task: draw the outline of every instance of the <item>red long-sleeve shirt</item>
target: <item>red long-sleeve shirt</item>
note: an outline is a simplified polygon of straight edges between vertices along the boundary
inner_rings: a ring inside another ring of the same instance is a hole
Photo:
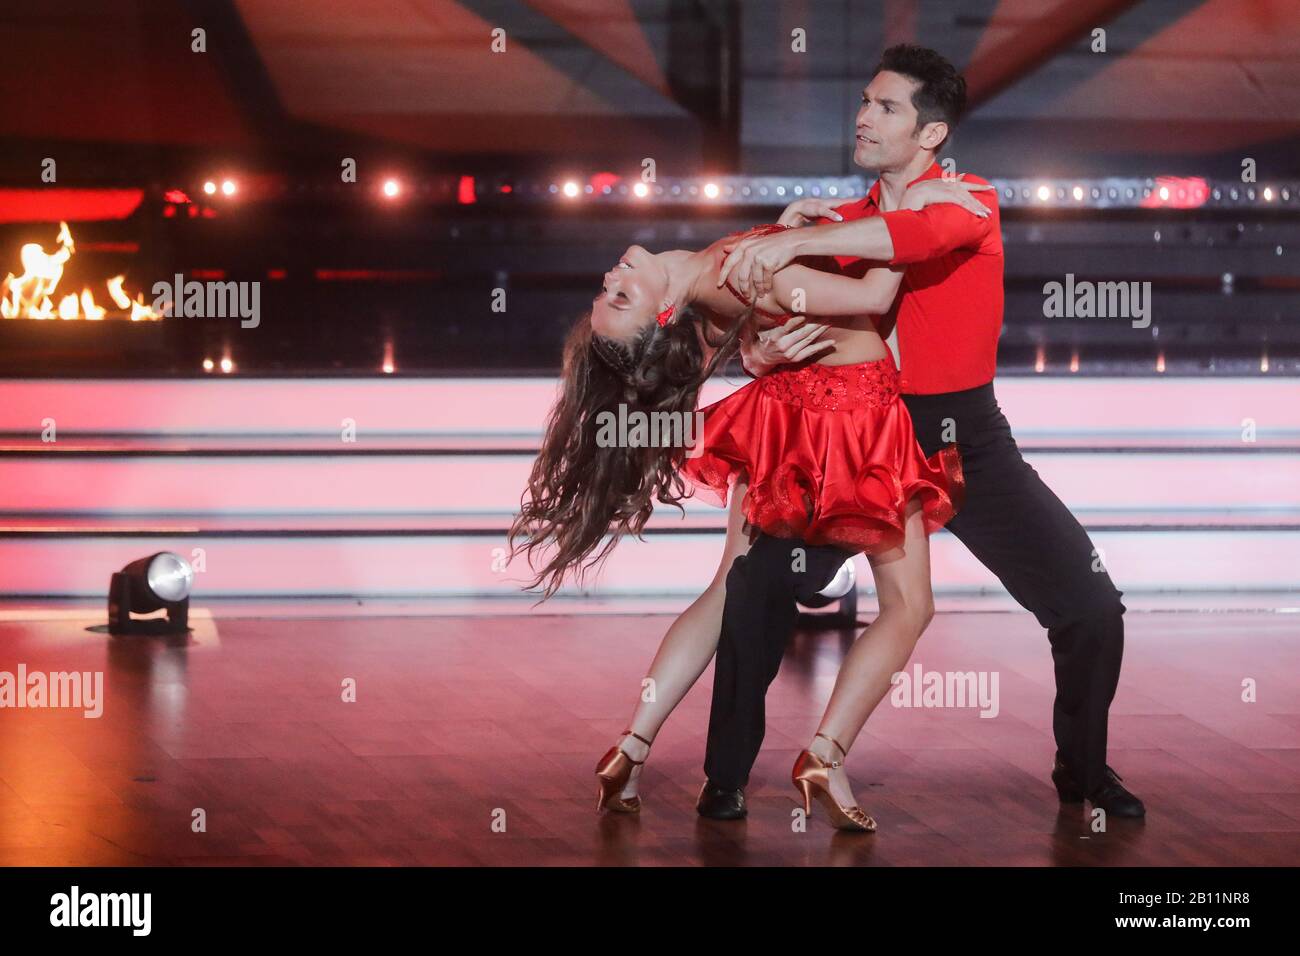
[[[906,264],[900,293],[889,316],[896,322],[903,393],[934,394],[975,388],[994,379],[997,345],[1003,318],[1003,252],[996,189],[971,193],[993,211],[989,217],[977,217],[954,203],[940,203],[918,210],[881,211],[879,204],[879,180],[864,198],[835,208],[848,221],[875,215],[883,216],[895,249],[891,264]],[[851,256],[834,256],[844,274],[860,276],[874,263]],[[942,176],[940,165],[933,164],[913,182]],[[986,183],[983,179],[967,174],[966,182]]]

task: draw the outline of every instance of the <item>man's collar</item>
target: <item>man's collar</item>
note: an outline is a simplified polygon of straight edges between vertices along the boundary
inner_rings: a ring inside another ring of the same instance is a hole
[[[935,178],[942,175],[942,171],[938,163],[932,161],[929,167],[915,179],[908,183],[908,187],[922,180]],[[865,204],[869,206],[879,206],[879,194],[881,186],[879,177],[872,186],[866,197]]]

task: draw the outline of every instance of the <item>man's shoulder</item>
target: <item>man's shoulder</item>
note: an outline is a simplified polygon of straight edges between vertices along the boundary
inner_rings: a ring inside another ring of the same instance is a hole
[[[856,200],[850,201],[834,207],[835,210],[846,222],[872,214],[874,204],[869,195]],[[832,220],[824,219],[820,222],[829,222]]]
[[[974,192],[976,198],[997,212],[999,204],[998,192],[996,188]],[[961,181],[986,186],[993,186],[990,181],[976,174],[970,173],[965,173]]]

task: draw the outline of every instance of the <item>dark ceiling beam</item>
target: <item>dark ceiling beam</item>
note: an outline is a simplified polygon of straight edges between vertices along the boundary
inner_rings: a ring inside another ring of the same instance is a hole
[[[522,42],[530,52],[567,77],[577,86],[585,88],[608,102],[617,102],[618,96],[602,82],[614,74],[631,78],[649,96],[679,106],[667,91],[660,89],[573,31],[563,18],[556,18],[525,3],[505,6],[497,0],[456,0],[459,4],[487,22],[503,26],[511,36],[523,38]],[[591,59],[564,55],[575,49],[590,55]]]
[[[1142,0],[1064,0],[1047,15],[1037,18],[1011,36],[995,45],[966,67],[964,73],[967,83],[967,110],[972,111],[1036,70],[1060,53],[1091,34],[1091,30],[1105,25],[1138,4]]]
[[[286,123],[290,122],[268,71],[232,0],[185,0],[185,6],[191,11],[194,24],[207,32],[207,56],[212,58],[232,98],[253,130],[261,139],[274,142],[277,131],[282,135]]]
[[[282,152],[304,149],[341,148],[348,139],[337,131],[313,122],[299,119],[285,109],[269,71],[233,0],[184,0],[185,7],[190,10],[194,24],[207,30],[207,56],[211,57],[230,95],[259,142],[259,149],[265,152]]]

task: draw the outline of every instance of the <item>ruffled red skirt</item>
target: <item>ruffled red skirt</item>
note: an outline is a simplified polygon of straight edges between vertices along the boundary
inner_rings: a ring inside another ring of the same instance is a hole
[[[681,472],[700,496],[725,508],[732,485],[740,478],[750,485],[742,507],[750,524],[776,537],[796,537],[815,545],[832,545],[873,555],[899,546],[904,542],[906,506],[919,497],[927,536],[946,524],[961,506],[966,491],[958,447],[952,443],[926,459],[917,441],[908,409],[900,399],[899,375],[891,356],[878,361],[848,366],[809,365],[775,372],[749,384],[724,399],[703,409],[703,435],[685,461]]]

